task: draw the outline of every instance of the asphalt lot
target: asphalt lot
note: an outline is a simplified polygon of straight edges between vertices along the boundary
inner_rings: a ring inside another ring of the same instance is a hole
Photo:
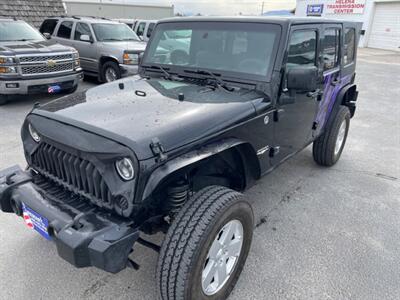
[[[262,180],[246,194],[253,204],[257,222],[252,248],[243,273],[230,299],[399,299],[400,291],[400,93],[400,53],[363,49],[359,54],[357,81],[360,93],[357,113],[351,124],[351,129],[347,145],[340,162],[331,169],[320,168],[313,162],[310,148],[305,150]],[[95,269],[76,269],[58,257],[54,245],[26,227],[22,220],[13,215],[0,214],[0,299],[76,299],[80,298],[97,299],[155,299],[154,274],[157,254],[140,246],[135,246],[134,259],[142,266],[138,272],[128,268],[115,276]],[[25,116],[39,97],[32,97],[18,100],[0,109],[0,169],[16,163],[25,166],[19,134],[20,126]],[[83,82],[81,90],[95,85],[95,81]],[[49,97],[41,97],[40,102],[49,101]],[[161,236],[151,239],[160,242]]]

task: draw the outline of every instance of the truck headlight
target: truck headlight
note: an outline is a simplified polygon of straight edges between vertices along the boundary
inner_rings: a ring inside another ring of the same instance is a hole
[[[41,139],[39,134],[31,124],[29,124],[28,127],[29,132],[32,138],[35,142],[39,143]]]
[[[14,57],[12,57],[0,56],[0,65],[3,64],[15,64],[15,62],[16,62]]]
[[[17,73],[17,68],[15,67],[1,67],[0,65],[0,74],[13,74]]]
[[[123,64],[130,65],[138,65],[139,63],[139,54],[135,53],[127,53],[125,52],[123,56]]]
[[[80,57],[78,52],[76,51],[77,52],[73,52],[73,54],[74,64],[75,68],[79,68],[80,66]]]
[[[119,160],[115,163],[116,169],[119,175],[123,180],[128,181],[133,179],[135,175],[134,167],[132,162],[131,159],[127,158],[122,158],[124,159]]]

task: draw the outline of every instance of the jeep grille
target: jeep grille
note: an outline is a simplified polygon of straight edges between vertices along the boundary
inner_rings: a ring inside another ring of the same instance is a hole
[[[104,179],[93,163],[59,149],[52,145],[42,142],[32,156],[32,165],[40,174],[69,190],[87,199],[98,206],[110,209],[114,208],[114,199]]]

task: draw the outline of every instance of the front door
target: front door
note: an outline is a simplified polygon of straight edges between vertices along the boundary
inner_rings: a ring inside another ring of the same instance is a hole
[[[300,150],[304,148],[312,139],[315,128],[315,119],[317,114],[320,97],[318,91],[290,91],[285,88],[285,84],[283,84],[281,97],[288,97],[290,94],[291,102],[284,104],[279,104],[283,101],[278,101],[278,105],[276,113],[274,135],[273,164],[276,164]],[[299,68],[316,66],[322,75],[321,65],[319,62],[319,56],[321,28],[319,25],[292,26],[287,52],[287,57],[285,73],[291,68]],[[318,84],[319,88],[323,88],[322,77]]]
[[[81,22],[77,22],[75,28],[73,35],[73,46],[79,53],[81,62],[81,66],[84,71],[94,72],[98,72],[98,60],[96,59],[97,55],[97,49],[93,35],[89,25],[86,23]],[[86,35],[90,37],[90,41],[82,41],[81,38],[82,35]]]

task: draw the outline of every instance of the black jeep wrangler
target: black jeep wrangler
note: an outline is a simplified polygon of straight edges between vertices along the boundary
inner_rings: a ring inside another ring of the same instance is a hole
[[[60,256],[77,267],[93,266],[115,274],[128,266],[139,267],[130,257],[135,241],[160,252],[157,270],[157,287],[160,299],[224,299],[229,295],[240,275],[250,248],[254,226],[252,209],[243,192],[262,176],[272,171],[280,164],[312,143],[314,160],[321,166],[332,166],[339,160],[345,144],[358,93],[354,83],[359,24],[320,19],[270,18],[180,18],[159,22],[142,59],[139,76],[124,79],[73,95],[63,97],[43,106],[36,106],[26,117],[21,133],[28,167],[24,171],[15,166],[0,172],[0,207],[2,211],[23,217],[27,225],[55,243]],[[141,237],[140,233],[153,234],[161,231],[167,233],[161,247]],[[168,49],[162,46],[168,37]]]

